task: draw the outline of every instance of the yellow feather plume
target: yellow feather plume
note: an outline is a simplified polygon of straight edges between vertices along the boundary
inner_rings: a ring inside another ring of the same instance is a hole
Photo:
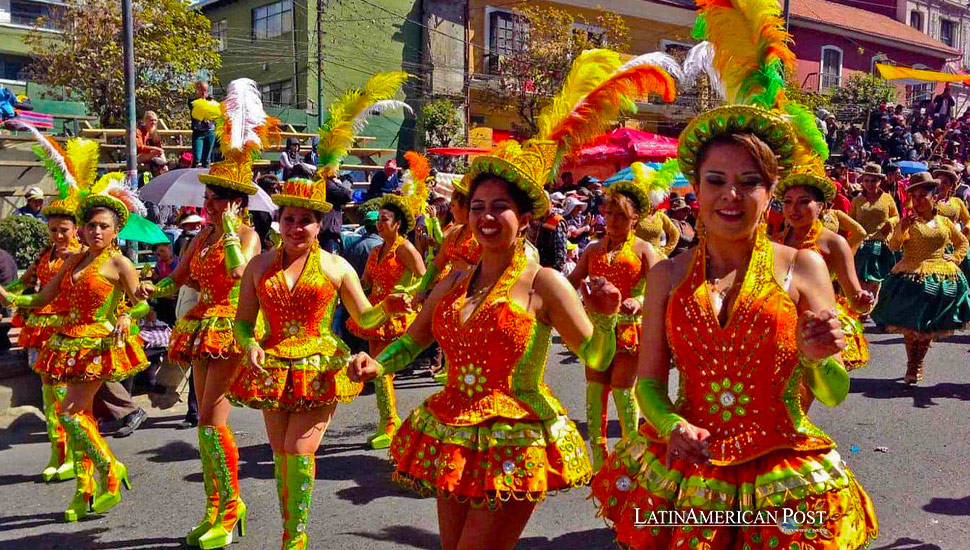
[[[428,179],[430,174],[430,162],[425,156],[413,151],[407,151],[404,156],[408,164],[408,172],[405,176],[405,180],[402,186],[401,191],[410,210],[416,216],[421,215],[426,209],[429,193]]]
[[[100,148],[98,142],[83,138],[75,138],[68,141],[65,147],[65,161],[76,181],[78,188],[82,194],[90,193],[97,176],[97,167],[100,156]]]
[[[583,98],[611,76],[622,64],[620,56],[617,52],[606,49],[586,50],[576,58],[565,80],[561,91],[541,113],[537,122],[540,135],[548,135],[552,133],[553,129],[563,124],[569,117],[573,109]]]

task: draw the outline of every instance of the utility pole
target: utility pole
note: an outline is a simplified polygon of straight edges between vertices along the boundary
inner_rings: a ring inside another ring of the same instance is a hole
[[[785,31],[787,32],[789,31],[790,9],[790,0],[784,0],[783,9],[783,17],[785,25]]]
[[[323,61],[322,54],[322,39],[324,34],[322,30],[322,19],[326,2],[323,0],[317,0],[316,7],[316,36],[317,78],[317,98],[318,120],[318,127],[323,125],[323,115],[322,102],[323,98],[322,85],[323,80],[322,77]]]
[[[127,184],[133,188],[137,188],[136,118],[137,116],[135,94],[135,66],[134,62],[133,23],[132,0],[122,0],[123,38],[124,61],[123,67],[125,82],[126,106],[126,149],[127,153],[126,174]]]

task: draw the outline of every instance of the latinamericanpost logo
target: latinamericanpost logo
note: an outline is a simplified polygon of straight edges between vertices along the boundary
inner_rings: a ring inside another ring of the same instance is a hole
[[[635,507],[635,526],[639,528],[654,527],[747,527],[756,526],[761,527],[776,526],[785,534],[800,532],[814,532],[824,536],[829,535],[824,525],[826,511],[804,511],[786,508],[756,511],[752,510],[659,510],[644,511]]]

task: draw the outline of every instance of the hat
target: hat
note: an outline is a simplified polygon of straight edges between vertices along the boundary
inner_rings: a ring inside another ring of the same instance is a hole
[[[775,190],[775,197],[779,200],[783,200],[786,192],[791,188],[804,186],[813,188],[819,191],[823,195],[823,200],[827,203],[832,202],[836,196],[837,192],[834,182],[825,176],[824,168],[820,165],[802,168],[798,168],[795,172],[784,178],[780,181]]]
[[[293,145],[300,145],[300,141],[298,138],[294,137],[291,136],[286,139],[286,147],[288,148]]]
[[[678,195],[670,198],[668,206],[668,211],[675,211],[689,208],[689,206],[684,198]]]
[[[379,212],[376,210],[372,210],[367,212],[364,216],[364,223],[369,222],[374,224],[378,221],[379,217]]]
[[[668,195],[670,187],[679,170],[677,159],[670,159],[663,164],[659,170],[655,170],[639,162],[631,164],[632,180],[625,180],[614,183],[606,191],[607,195],[623,194],[633,201],[639,215],[645,215],[658,207]]]
[[[221,115],[217,122],[217,134],[224,160],[211,165],[208,173],[198,175],[200,183],[212,185],[251,195],[257,194],[258,188],[253,182],[252,163],[258,156],[263,147],[272,141],[279,141],[279,120],[268,116],[264,110],[258,86],[252,79],[240,78],[229,83],[226,96],[221,105]]]
[[[918,172],[911,175],[909,179],[909,184],[906,189],[908,191],[917,187],[937,187],[940,183],[940,179],[936,179],[928,172]]]
[[[954,167],[949,165],[940,165],[935,167],[932,171],[932,176],[938,179],[940,175],[944,175],[948,176],[953,184],[959,183],[960,178]]]
[[[292,178],[282,184],[280,192],[271,196],[272,202],[278,206],[288,206],[308,209],[324,213],[332,210],[333,206],[326,201],[326,180],[321,179],[314,182],[308,179]]]
[[[40,187],[32,186],[27,188],[25,192],[25,197],[27,200],[42,199],[44,198],[44,194]]]
[[[642,56],[623,63],[619,53],[606,49],[592,49],[583,52],[575,58],[563,82],[563,88],[540,113],[536,121],[538,131],[534,138],[523,143],[511,140],[501,142],[487,154],[476,156],[472,161],[469,173],[473,179],[481,174],[489,174],[518,187],[531,199],[534,216],[543,216],[549,211],[550,201],[543,189],[551,181],[563,158],[567,153],[588,143],[611,127],[618,116],[629,104],[655,94],[666,102],[673,101],[676,95],[676,86],[673,78],[654,61]]]
[[[550,200],[555,203],[561,202],[561,201],[565,200],[565,195],[561,192],[554,192],[549,195]]]
[[[582,201],[577,198],[573,197],[568,197],[565,202],[563,208],[565,214],[571,214],[573,210],[577,207],[582,206],[585,211],[586,204]]]
[[[404,175],[404,182],[401,188],[401,194],[387,194],[377,199],[377,208],[384,208],[390,204],[396,207],[406,216],[402,223],[406,233],[415,228],[418,216],[423,214],[427,205],[429,192],[428,179],[430,171],[430,163],[425,156],[413,151],[409,151],[404,155],[410,168]]]
[[[189,213],[181,219],[178,223],[179,226],[187,224],[199,223],[203,223],[204,219],[200,216],[193,213]]]
[[[75,216],[78,223],[82,223],[91,209],[98,208],[108,208],[117,214],[119,218],[118,230],[123,229],[132,213],[144,216],[147,212],[144,205],[138,197],[135,191],[127,185],[125,174],[120,172],[111,172],[100,177],[94,185],[86,189],[82,188],[80,192],[80,199]]]
[[[862,172],[862,175],[866,175],[873,176],[877,177],[881,179],[886,178],[881,165],[877,163],[866,163]]]

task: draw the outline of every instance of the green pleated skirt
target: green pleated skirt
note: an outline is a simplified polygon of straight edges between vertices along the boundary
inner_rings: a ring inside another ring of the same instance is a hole
[[[870,240],[862,243],[854,256],[856,271],[860,282],[881,282],[885,280],[898,260],[897,254],[890,249],[887,242],[883,241]]]
[[[967,280],[961,272],[949,277],[937,275],[920,276],[904,273],[896,273],[889,276],[883,283],[877,304],[871,315],[876,324],[898,329],[906,329],[924,333],[946,333],[964,328],[970,321],[970,300]]]

